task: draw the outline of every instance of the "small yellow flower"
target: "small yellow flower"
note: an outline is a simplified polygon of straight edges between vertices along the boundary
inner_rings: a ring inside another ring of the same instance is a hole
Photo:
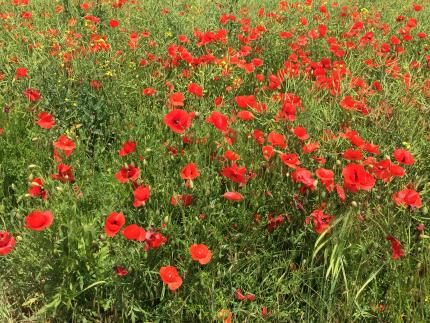
[[[403,146],[408,149],[412,148],[411,147],[411,144],[408,142],[404,141],[403,143],[402,141]]]
[[[113,72],[110,70],[109,70],[104,74],[107,76],[113,77],[111,76],[113,76]]]
[[[361,14],[362,12],[364,15],[368,14],[369,10],[367,8],[363,7],[364,8],[361,8],[360,12],[361,10]]]

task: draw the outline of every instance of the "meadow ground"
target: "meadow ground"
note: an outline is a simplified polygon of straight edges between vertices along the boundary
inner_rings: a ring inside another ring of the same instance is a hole
[[[430,162],[430,3],[423,1],[212,1],[100,0],[94,1],[2,0],[0,6],[0,322],[341,322],[349,321],[430,322]]]

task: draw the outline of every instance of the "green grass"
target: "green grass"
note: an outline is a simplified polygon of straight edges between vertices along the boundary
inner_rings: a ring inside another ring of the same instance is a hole
[[[112,1],[90,1],[90,9],[84,12],[77,1],[55,1],[31,0],[29,6],[12,6],[11,1],[1,2],[0,65],[0,150],[0,231],[12,232],[17,244],[8,255],[0,256],[0,322],[213,322],[224,308],[232,312],[234,322],[342,322],[346,321],[421,322],[430,321],[430,251],[428,202],[430,197],[430,131],[429,56],[430,12],[428,3],[416,13],[410,1],[339,1],[339,8],[327,4],[330,20],[318,11],[319,3],[283,12],[276,1],[129,1],[120,8],[112,8]],[[380,147],[376,160],[392,159],[395,148],[408,148],[416,162],[405,167],[406,175],[386,183],[379,179],[371,191],[348,192],[344,203],[318,183],[315,192],[299,193],[300,186],[292,181],[292,171],[276,155],[269,161],[264,160],[260,145],[249,135],[256,129],[284,134],[289,145],[283,152],[300,154],[301,166],[314,173],[320,166],[334,171],[336,183],[343,185],[342,170],[348,162],[341,154],[352,145],[345,139],[323,140],[325,129],[339,135],[347,127],[358,131],[361,138]],[[297,50],[301,70],[297,77],[284,79],[279,89],[262,88],[271,74],[276,75],[293,52],[291,44],[323,22],[329,29],[326,37],[335,37],[339,45],[349,41],[356,44],[366,31],[374,31],[375,47],[348,49],[343,57],[334,57],[325,38],[310,40],[301,50],[310,61],[318,62],[324,57],[343,62],[348,71],[341,82],[338,97],[325,90],[318,91],[306,70],[309,66]],[[245,46],[237,37],[248,18],[250,30],[262,25],[266,31],[248,44],[253,52],[242,59],[261,58],[265,63],[251,74],[230,63],[230,75],[221,74],[225,65],[212,63],[193,66],[183,61],[169,67],[168,46],[183,45],[195,58],[210,53],[219,60]],[[110,212],[124,212],[127,225],[134,223],[146,229],[159,228],[168,241],[158,248],[145,251],[141,242],[127,241],[120,233],[109,239],[103,228]],[[195,142],[184,145],[183,136],[173,133],[162,121],[169,110],[167,81],[174,85],[174,92],[185,93],[185,110],[197,112],[186,135]],[[141,169],[140,181],[151,186],[151,196],[144,207],[134,208],[132,184],[120,184],[113,175],[128,162]],[[76,183],[62,183],[50,177],[58,171],[52,144],[63,133],[77,145],[74,152],[62,161],[72,167]],[[220,174],[222,167],[230,165],[221,157],[229,149],[240,155],[238,163],[257,175],[241,188]],[[301,98],[304,110],[298,111],[296,122],[274,121],[281,104],[273,100],[275,93],[293,93]],[[410,17],[418,20],[411,42],[402,41],[403,53],[380,54],[378,48],[400,29]],[[239,121],[235,96],[253,94],[268,107],[265,113],[254,113],[254,121]],[[215,110],[232,118],[230,125],[237,133],[235,145],[228,145],[219,131],[204,121]],[[40,233],[26,228],[24,218],[33,210],[52,210],[54,223]],[[420,194],[423,208],[398,207],[390,196],[410,185]],[[325,213],[335,216],[329,230],[320,235],[304,219],[320,207],[326,203]],[[174,293],[160,280],[159,267],[174,265],[183,279],[183,285]],[[300,125],[306,128],[312,142],[319,142],[320,148],[312,154],[302,154],[301,143],[288,129]],[[224,27],[228,32],[227,43],[216,42],[199,47],[192,31],[215,32]],[[347,95],[365,99],[371,111],[367,116],[340,108],[339,102]],[[195,243],[205,243],[214,255],[204,267],[191,259],[188,248]],[[179,175],[182,168],[190,162],[196,163],[201,174],[188,189]],[[48,197],[46,201],[28,196],[29,183],[36,177],[42,178]],[[350,86],[352,77],[361,77],[370,88],[377,79],[385,91],[368,94]],[[93,53],[88,48],[93,34],[106,35],[110,50]],[[38,112],[52,113],[57,124],[51,130],[41,129],[36,123]],[[387,235],[399,239],[406,255],[393,261]],[[170,205],[170,198],[177,194],[193,194],[193,203],[187,207]],[[137,141],[137,151],[123,158],[117,154],[125,140]],[[267,231],[268,216],[288,215],[288,219],[272,232]],[[140,37],[137,49],[128,48],[129,34],[150,31],[150,37]],[[187,93],[187,86],[194,81],[205,89],[201,99]],[[28,88],[39,89],[42,99],[30,103],[22,93]],[[341,38],[359,20],[365,24],[357,37]],[[224,192],[239,191],[245,199],[238,204],[224,199]],[[235,290],[256,295],[253,302],[236,300]],[[390,59],[396,59],[399,76],[394,78],[385,65]],[[236,21],[221,25],[218,20],[223,13],[236,15]],[[29,78],[14,79],[17,67],[27,67]],[[125,277],[116,275],[114,268],[123,265],[129,272]],[[216,96],[223,96],[224,106],[216,109],[213,102]],[[279,32],[294,31],[293,39],[280,39]],[[102,19],[98,25],[84,20],[87,14]],[[407,93],[402,75],[409,72],[411,84]],[[153,97],[141,94],[148,86],[158,90]],[[185,34],[192,42],[181,45],[176,36]],[[101,82],[103,88],[96,90],[90,86],[92,79]],[[33,13],[30,21],[19,17],[24,10]],[[311,157],[320,156],[328,160],[323,167]],[[380,67],[370,68],[363,61],[370,58]],[[109,28],[111,18],[120,21],[119,28]],[[257,72],[266,76],[263,84],[256,81]],[[166,147],[173,146],[180,152],[174,157]],[[307,17],[308,26],[299,25],[300,17]],[[420,223],[427,225],[421,234],[415,228]],[[398,14],[406,16],[405,22],[395,22]],[[424,40],[416,37],[418,31],[428,34]],[[342,5],[348,6],[347,15],[341,17]],[[421,64],[416,70],[409,66],[414,60]],[[391,28],[386,35],[382,32],[384,24]],[[139,66],[141,59],[148,60],[148,66]],[[183,70],[189,70],[190,78],[183,78]],[[257,15],[260,7],[266,8],[263,16]],[[263,317],[262,307],[267,307],[269,314]],[[54,11],[57,5],[64,7],[61,13]]]

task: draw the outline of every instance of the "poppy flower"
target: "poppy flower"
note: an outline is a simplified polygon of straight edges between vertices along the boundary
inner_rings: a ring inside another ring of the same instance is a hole
[[[232,318],[233,316],[232,312],[227,309],[223,309],[218,312],[217,317],[218,319],[222,320],[223,323],[230,323],[232,322]]]
[[[224,167],[221,172],[222,175],[228,178],[234,182],[240,184],[246,184],[247,180],[245,176],[246,172],[246,168],[244,167],[238,167],[236,163],[235,163],[230,167]]]
[[[310,136],[309,135],[304,127],[299,126],[294,128],[293,127],[293,132],[295,136],[301,140],[305,140],[309,139]]]
[[[184,98],[185,100],[184,94],[180,92],[177,92],[170,95],[168,101],[171,106],[184,106]]]
[[[243,110],[237,113],[237,117],[243,121],[250,121],[254,119],[254,115],[250,112],[246,110]]]
[[[304,186],[313,190],[314,190],[315,186],[315,181],[313,177],[312,178],[312,174],[308,169],[297,167],[291,176],[294,182],[298,183],[302,183]]]
[[[392,236],[387,236],[386,239],[390,241],[392,253],[392,259],[395,260],[399,259],[400,257],[404,256],[404,250],[403,250],[399,240],[396,239]]]
[[[392,196],[392,200],[399,206],[403,205],[407,207],[408,206],[417,208],[421,208],[422,207],[422,203],[418,192],[412,189],[405,189],[400,191],[393,194]]]
[[[191,124],[191,115],[187,111],[180,109],[174,109],[165,115],[163,120],[166,125],[167,126],[174,132],[180,134],[184,133],[190,126]]]
[[[269,133],[267,140],[275,147],[279,147],[282,149],[286,148],[287,146],[285,138],[285,136],[279,133],[272,131],[273,132]]]
[[[128,273],[128,272],[124,267],[120,266],[116,266],[115,268],[115,272],[117,275],[122,277],[123,276],[127,275]]]
[[[342,202],[346,200],[346,197],[343,187],[338,184],[335,185],[336,191],[338,196]]]
[[[188,87],[188,92],[197,96],[198,97],[202,97],[203,95],[203,90],[201,86],[200,86],[196,83],[191,83]]]
[[[223,155],[223,157],[230,161],[236,161],[241,159],[240,155],[230,150],[227,150]]]
[[[155,94],[156,92],[157,91],[153,88],[146,88],[143,90],[143,94],[149,96],[151,96]]]
[[[319,234],[321,234],[325,231],[330,227],[330,224],[334,218],[334,216],[324,214],[322,210],[314,210],[311,214],[311,218],[307,218],[307,221],[312,220],[315,232]]]
[[[223,194],[223,197],[229,200],[236,201],[242,201],[244,198],[240,193],[236,192],[227,192]]]
[[[125,223],[125,218],[122,212],[118,213],[116,212],[112,212],[107,218],[105,224],[105,232],[108,237],[114,237],[120,230]]]
[[[3,231],[0,231],[0,256],[2,256],[6,255],[11,252],[11,251],[14,247],[16,243],[16,242],[15,238],[11,235],[11,233]]]
[[[301,163],[298,155],[293,153],[289,154],[287,154],[283,153],[279,155],[282,162],[286,165],[291,168],[297,168]]]
[[[22,77],[28,78],[27,72],[29,71],[25,68],[17,68],[16,71],[16,80],[17,80]]]
[[[164,266],[166,267],[161,267],[159,272],[161,279],[163,283],[167,284],[169,289],[173,291],[177,289],[181,286],[183,281],[178,272],[176,268],[172,266]]]
[[[211,252],[206,245],[202,244],[192,244],[189,250],[191,256],[193,260],[198,261],[201,265],[205,265],[210,262],[211,258],[212,258],[212,254]]]
[[[71,170],[71,166],[66,165],[61,163],[57,166],[58,168],[58,174],[53,174],[50,176],[54,179],[59,180],[64,183],[65,182],[74,182],[74,177]]]
[[[117,20],[113,20],[113,19],[109,21],[109,25],[111,28],[115,28],[119,26],[119,22]]]
[[[146,232],[146,244],[144,250],[147,251],[150,249],[157,248],[167,242],[167,238],[160,233],[155,231],[154,229],[150,229],[152,230]]]
[[[123,157],[129,154],[134,152],[136,147],[136,143],[133,141],[126,141],[123,145],[121,149],[119,150],[119,154],[122,158]]]
[[[135,199],[132,206],[139,207],[145,204],[145,202],[149,199],[150,195],[150,188],[149,186],[141,185],[135,189],[133,194],[134,194]]]
[[[239,107],[245,109],[249,107],[255,107],[257,104],[256,98],[254,95],[250,95],[248,96],[236,96],[235,99],[236,102]]]
[[[270,160],[275,154],[274,148],[272,146],[268,145],[267,146],[263,146],[262,149],[263,156],[266,161]]]
[[[348,149],[343,153],[342,157],[347,160],[361,160],[363,159],[363,155],[361,151],[359,150]]]
[[[75,146],[74,142],[63,135],[61,135],[56,142],[53,143],[53,146],[58,149],[64,151],[65,154],[68,158],[75,148]]]
[[[122,234],[126,239],[130,240],[141,241],[145,241],[146,237],[146,231],[142,228],[139,226],[135,224],[131,224],[126,227],[125,228],[122,232]]]
[[[115,174],[115,178],[121,183],[125,183],[129,181],[135,182],[138,178],[140,174],[140,169],[136,167],[135,167],[131,164],[129,164],[127,168],[123,167]]]
[[[40,100],[41,96],[39,91],[35,89],[29,88],[24,91],[24,95],[26,96],[28,100],[32,102],[36,102],[36,101]]]
[[[344,179],[344,184],[345,188],[351,192],[356,192],[359,190],[371,190],[375,184],[375,180],[371,174],[367,173],[362,165],[358,164],[351,163],[344,167],[343,172],[342,170],[342,175]]]
[[[170,203],[175,206],[181,204],[186,207],[187,206],[191,205],[191,204],[193,200],[193,196],[189,194],[179,194],[171,197],[171,199]]]
[[[53,216],[51,212],[49,211],[40,211],[36,210],[27,215],[25,219],[26,227],[32,230],[38,231],[42,231],[49,227],[53,222]]]
[[[197,178],[200,174],[195,163],[188,163],[181,171],[181,178],[187,180],[193,180]]]
[[[412,155],[408,150],[399,148],[393,152],[393,155],[397,162],[407,165],[413,165],[415,161]]]
[[[28,194],[33,197],[39,197],[39,196],[44,200],[46,199],[47,195],[47,194],[43,186],[43,183],[41,179],[39,178],[34,178],[31,183],[31,187],[28,190]]]
[[[321,181],[327,190],[329,192],[333,191],[334,187],[334,175],[333,171],[324,168],[320,168],[315,171],[316,176],[321,180]]]
[[[221,131],[226,131],[228,127],[228,117],[217,111],[214,111],[210,113],[212,114],[207,118],[206,117],[206,122],[213,125],[215,128]]]
[[[53,116],[50,114],[46,112],[42,112],[38,114],[38,121],[36,122],[41,128],[48,129],[52,128],[56,123],[53,120]]]

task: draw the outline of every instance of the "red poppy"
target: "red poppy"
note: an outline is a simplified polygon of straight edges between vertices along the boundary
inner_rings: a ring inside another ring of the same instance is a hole
[[[15,238],[11,235],[11,233],[3,231],[0,231],[0,256],[2,256],[6,255],[11,252],[11,251],[14,247],[16,243],[16,242]]]
[[[49,227],[53,222],[53,216],[51,212],[49,211],[39,211],[37,210],[32,212],[25,218],[26,226],[26,227],[32,230],[38,231],[42,231]]]
[[[295,136],[301,140],[305,140],[309,139],[310,136],[309,135],[304,127],[299,126],[295,128],[293,128],[293,132]]]
[[[337,194],[339,197],[341,201],[345,201],[346,199],[346,197],[343,187],[338,184],[335,185],[335,186]]]
[[[141,241],[145,241],[146,237],[146,231],[142,228],[139,226],[135,224],[131,224],[126,227],[125,228],[122,232],[122,234],[126,239],[131,240]]]
[[[136,147],[136,143],[133,141],[126,141],[123,145],[121,149],[119,150],[119,154],[122,158],[123,157],[129,154],[134,152]]]
[[[36,178],[32,180],[31,185],[31,186],[28,190],[28,194],[33,197],[38,197],[40,196],[44,201],[47,197],[47,194],[43,186],[43,183],[41,179],[40,178]]]
[[[195,163],[188,163],[181,171],[181,178],[187,180],[193,180],[197,178],[200,174]]]
[[[224,167],[221,172],[222,175],[228,178],[234,182],[240,184],[246,184],[247,180],[245,176],[245,175],[247,171],[245,167],[241,167],[239,168],[235,162],[231,167]]]
[[[226,131],[228,127],[228,117],[217,111],[213,111],[209,117],[207,119],[206,117],[206,122],[211,124],[216,128],[221,131]]]
[[[38,121],[36,122],[41,128],[48,129],[52,128],[56,123],[53,120],[53,116],[50,114],[46,112],[42,112],[38,114]]]
[[[181,204],[186,207],[187,206],[191,205],[193,198],[193,196],[189,194],[179,194],[171,197],[171,201],[170,203],[175,206]]]
[[[393,153],[394,158],[400,163],[402,164],[409,165],[413,165],[415,161],[412,155],[408,150],[404,149],[398,148]]]
[[[26,77],[26,78],[28,77],[27,72],[29,71],[25,68],[17,68],[16,73],[16,80],[17,80],[22,77]]]
[[[174,132],[180,134],[184,133],[190,126],[191,124],[191,115],[187,111],[180,109],[174,109],[165,115],[163,120],[166,125]]]
[[[150,196],[150,188],[149,186],[141,185],[134,190],[134,195],[135,199],[132,206],[139,207],[143,205],[144,205],[149,198]]]
[[[236,96],[235,99],[236,102],[239,107],[244,109],[250,107],[252,108],[256,106],[258,104],[254,95],[250,95],[248,96]]]
[[[201,86],[200,86],[196,83],[191,83],[188,87],[188,92],[197,96],[198,97],[202,97],[203,95],[203,90]]]
[[[185,100],[184,94],[180,92],[175,92],[177,93],[174,93],[169,96],[169,100],[168,100],[170,105],[175,106],[184,106],[184,98]]]
[[[71,170],[71,166],[66,165],[61,163],[57,166],[58,168],[58,174],[53,174],[50,176],[54,179],[59,180],[64,183],[65,182],[74,182],[74,177]]]
[[[223,197],[229,200],[236,201],[242,201],[244,198],[240,193],[236,192],[227,192],[223,194]]]
[[[120,266],[116,266],[115,268],[115,272],[117,275],[122,277],[123,276],[127,275],[128,273],[128,272],[124,267]]]
[[[342,157],[347,160],[361,160],[363,159],[363,155],[361,151],[359,150],[348,149],[343,153]]]
[[[407,207],[408,206],[417,208],[421,208],[422,204],[419,193],[416,191],[412,189],[405,189],[398,192],[397,192],[392,195],[392,200],[399,206],[403,205]]]
[[[390,241],[392,253],[392,259],[395,260],[399,259],[400,257],[404,256],[404,250],[403,250],[399,240],[397,240],[392,236],[387,236],[385,239]]]
[[[135,182],[138,178],[140,174],[140,169],[136,167],[135,167],[131,164],[129,164],[127,168],[123,167],[115,174],[115,178],[121,183],[125,183],[129,181]]]
[[[34,102],[38,101],[41,97],[40,92],[38,90],[30,88],[29,88],[24,91],[24,95],[32,102]]]
[[[146,88],[143,90],[143,94],[149,96],[151,96],[155,94],[156,92],[157,91],[153,88]]]
[[[321,180],[321,181],[327,190],[329,192],[333,191],[334,187],[334,175],[333,171],[324,168],[320,168],[315,171],[316,176]]]
[[[118,213],[116,212],[112,212],[107,218],[105,224],[105,232],[108,237],[114,237],[120,230],[125,223],[125,218],[122,212]]]
[[[375,184],[375,179],[368,173],[367,173],[362,165],[358,164],[350,163],[343,169],[342,173],[344,180],[344,184],[345,188],[351,192],[355,192],[359,190],[371,190]]]
[[[74,142],[63,135],[61,135],[56,142],[53,143],[53,146],[58,149],[64,151],[64,152],[67,157],[72,153],[75,148],[75,146]]]
[[[245,300],[254,301],[255,299],[255,295],[253,294],[247,293],[245,296],[242,292],[241,289],[237,288],[235,292],[235,298],[238,300]]]
[[[254,115],[250,112],[246,110],[243,110],[239,112],[238,111],[237,116],[238,118],[244,121],[250,121],[254,119]]]
[[[279,155],[282,162],[289,167],[294,169],[298,167],[301,163],[297,154],[292,154],[294,153],[288,154],[282,153]]]
[[[314,210],[311,214],[311,218],[306,218],[307,222],[311,221],[312,220],[315,232],[319,234],[321,234],[325,231],[330,227],[330,224],[334,218],[334,216],[332,216],[324,214],[322,210]]]
[[[308,143],[302,146],[302,150],[304,154],[308,154],[314,152],[319,149],[320,145],[318,142],[308,142]]]
[[[109,21],[109,25],[111,28],[115,28],[119,26],[119,22],[117,20],[113,20],[113,19]]]
[[[212,254],[211,252],[206,245],[202,244],[192,244],[189,250],[191,256],[193,260],[198,261],[201,265],[205,265],[210,262],[211,258],[212,258]]]
[[[147,251],[152,248],[157,248],[167,242],[167,238],[162,235],[161,233],[157,232],[156,233],[154,229],[150,229],[152,230],[146,232],[146,244],[144,250]]]
[[[162,281],[166,284],[167,284],[169,289],[173,291],[177,289],[181,286],[183,281],[178,272],[176,268],[172,266],[164,266],[166,267],[161,267],[159,273]]]
[[[230,161],[236,161],[241,159],[240,155],[230,150],[228,150],[223,154],[224,158],[225,158]]]
[[[287,146],[285,138],[285,136],[279,133],[272,131],[273,132],[269,133],[267,140],[275,147],[279,147],[282,149],[286,148]]]
[[[315,181],[313,177],[312,178],[312,173],[308,170],[307,169],[298,167],[295,170],[292,174],[292,178],[294,182],[298,183],[302,183],[305,187],[310,189],[313,190],[315,189]]]
[[[272,146],[263,146],[262,149],[263,156],[266,161],[270,160],[275,154],[275,152]]]

